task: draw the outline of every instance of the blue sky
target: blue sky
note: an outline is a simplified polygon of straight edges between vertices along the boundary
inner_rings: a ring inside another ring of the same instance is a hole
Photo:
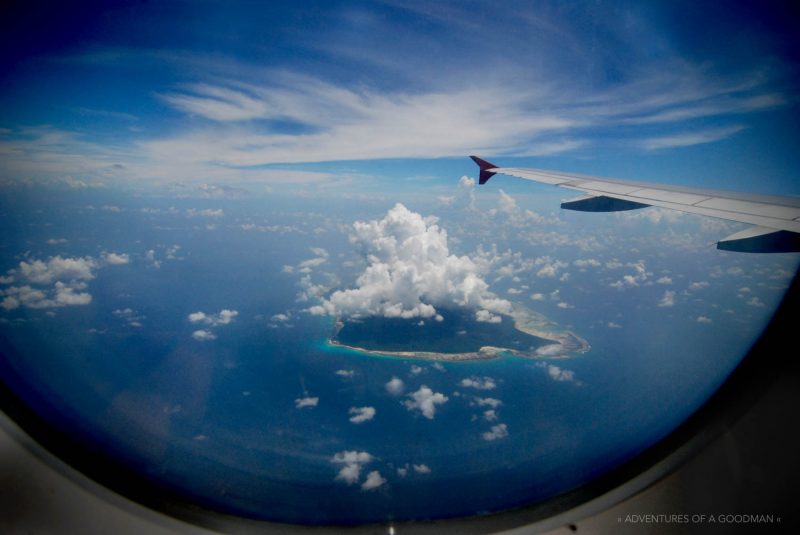
[[[66,181],[72,185],[159,184],[167,182],[262,183],[290,186],[347,179],[348,188],[387,172],[396,176],[438,175],[453,180],[473,168],[465,156],[474,152],[508,165],[525,165],[628,178],[798,195],[797,46],[791,36],[795,20],[786,8],[768,3],[614,2],[505,2],[500,6],[482,2],[385,2],[304,2],[301,7],[257,2],[116,2],[112,7],[92,4],[16,7],[4,17],[0,77],[0,172],[4,181]],[[450,158],[444,165],[429,160]]]

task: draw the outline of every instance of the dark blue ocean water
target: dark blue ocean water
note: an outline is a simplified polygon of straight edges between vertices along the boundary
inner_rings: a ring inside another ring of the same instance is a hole
[[[308,247],[325,246],[333,259],[352,257],[346,235],[284,204],[263,217],[263,207],[243,201],[108,197],[59,199],[39,212],[24,203],[4,207],[3,217],[16,231],[4,237],[2,270],[13,269],[22,260],[56,255],[101,257],[104,250],[129,253],[129,264],[98,268],[88,287],[93,302],[85,306],[4,311],[2,372],[9,386],[54,424],[207,507],[246,516],[288,522],[345,524],[395,519],[424,519],[476,514],[538,501],[572,489],[626,461],[670,432],[707,399],[746,353],[780,296],[780,291],[760,291],[763,309],[745,308],[737,294],[739,281],[713,285],[701,302],[687,296],[678,307],[656,307],[665,289],[654,284],[624,292],[609,286],[600,273],[576,271],[559,292],[572,308],[559,308],[552,302],[525,302],[591,343],[591,352],[550,362],[506,357],[485,361],[442,363],[366,355],[327,344],[333,320],[301,312],[308,304],[297,303],[298,276],[282,270],[312,256]],[[647,260],[687,282],[708,276],[708,251],[696,255]],[[233,323],[206,327],[217,339],[199,342],[187,315],[195,312],[216,313],[225,308],[239,311]],[[335,478],[344,465],[333,460],[341,452],[368,452],[355,484]],[[423,386],[447,397],[430,418],[406,405]],[[186,209],[225,208],[219,220],[186,216]],[[278,223],[298,227],[285,233],[241,229],[248,223],[264,226]],[[375,417],[361,423],[350,422],[352,408],[373,407]],[[384,480],[376,489],[361,488],[373,470]],[[393,377],[403,381],[402,393],[390,393],[385,386]],[[325,215],[331,221],[353,219],[333,207]],[[488,398],[500,401],[492,416],[478,400]],[[573,374],[556,381],[548,364]],[[129,308],[141,327],[113,311]],[[270,318],[286,311],[292,319],[276,325]],[[315,406],[297,407],[302,398],[318,398]],[[724,268],[740,266],[740,260],[718,260]],[[697,322],[698,315],[713,313],[714,323]],[[161,262],[156,268],[146,255],[150,249]],[[491,441],[486,436],[502,424],[504,430]],[[54,247],[44,241],[62,237],[67,241]],[[97,209],[113,202],[121,211]],[[482,391],[461,382],[490,386]],[[630,261],[649,253],[636,251]]]

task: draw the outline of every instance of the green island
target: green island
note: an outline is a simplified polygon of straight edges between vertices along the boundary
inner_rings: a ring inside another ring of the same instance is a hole
[[[495,323],[477,321],[474,309],[439,309],[442,320],[416,318],[412,319],[377,317],[337,319],[330,343],[334,345],[365,353],[410,358],[447,361],[478,360],[496,358],[502,353],[525,358],[564,358],[576,353],[589,351],[589,343],[571,332],[559,330],[557,325],[542,315],[523,307],[516,307],[511,315],[499,315],[503,321]]]

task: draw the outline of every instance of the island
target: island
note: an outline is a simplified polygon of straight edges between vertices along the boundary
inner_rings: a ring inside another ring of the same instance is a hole
[[[501,322],[485,322],[477,321],[474,310],[462,308],[439,309],[442,320],[391,318],[373,316],[357,318],[336,319],[333,334],[328,342],[333,345],[368,354],[443,361],[483,360],[499,357],[504,354],[525,358],[564,358],[574,354],[588,351],[590,347],[586,341],[570,331],[559,330],[557,325],[542,315],[524,307],[517,306],[510,315],[499,315]]]

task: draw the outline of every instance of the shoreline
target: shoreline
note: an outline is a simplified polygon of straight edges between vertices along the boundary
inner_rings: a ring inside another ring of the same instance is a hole
[[[369,349],[343,344],[335,339],[344,324],[339,317],[335,319],[334,330],[327,343],[333,346],[350,350],[369,355],[451,362],[457,362],[495,359],[505,354],[520,358],[537,359],[564,359],[576,354],[588,352],[591,347],[587,341],[570,331],[558,331],[556,324],[541,314],[524,307],[516,307],[510,316],[514,321],[514,328],[524,333],[552,342],[541,346],[531,353],[522,352],[514,349],[491,346],[483,346],[477,351],[454,353],[447,353],[416,351],[385,351]]]

